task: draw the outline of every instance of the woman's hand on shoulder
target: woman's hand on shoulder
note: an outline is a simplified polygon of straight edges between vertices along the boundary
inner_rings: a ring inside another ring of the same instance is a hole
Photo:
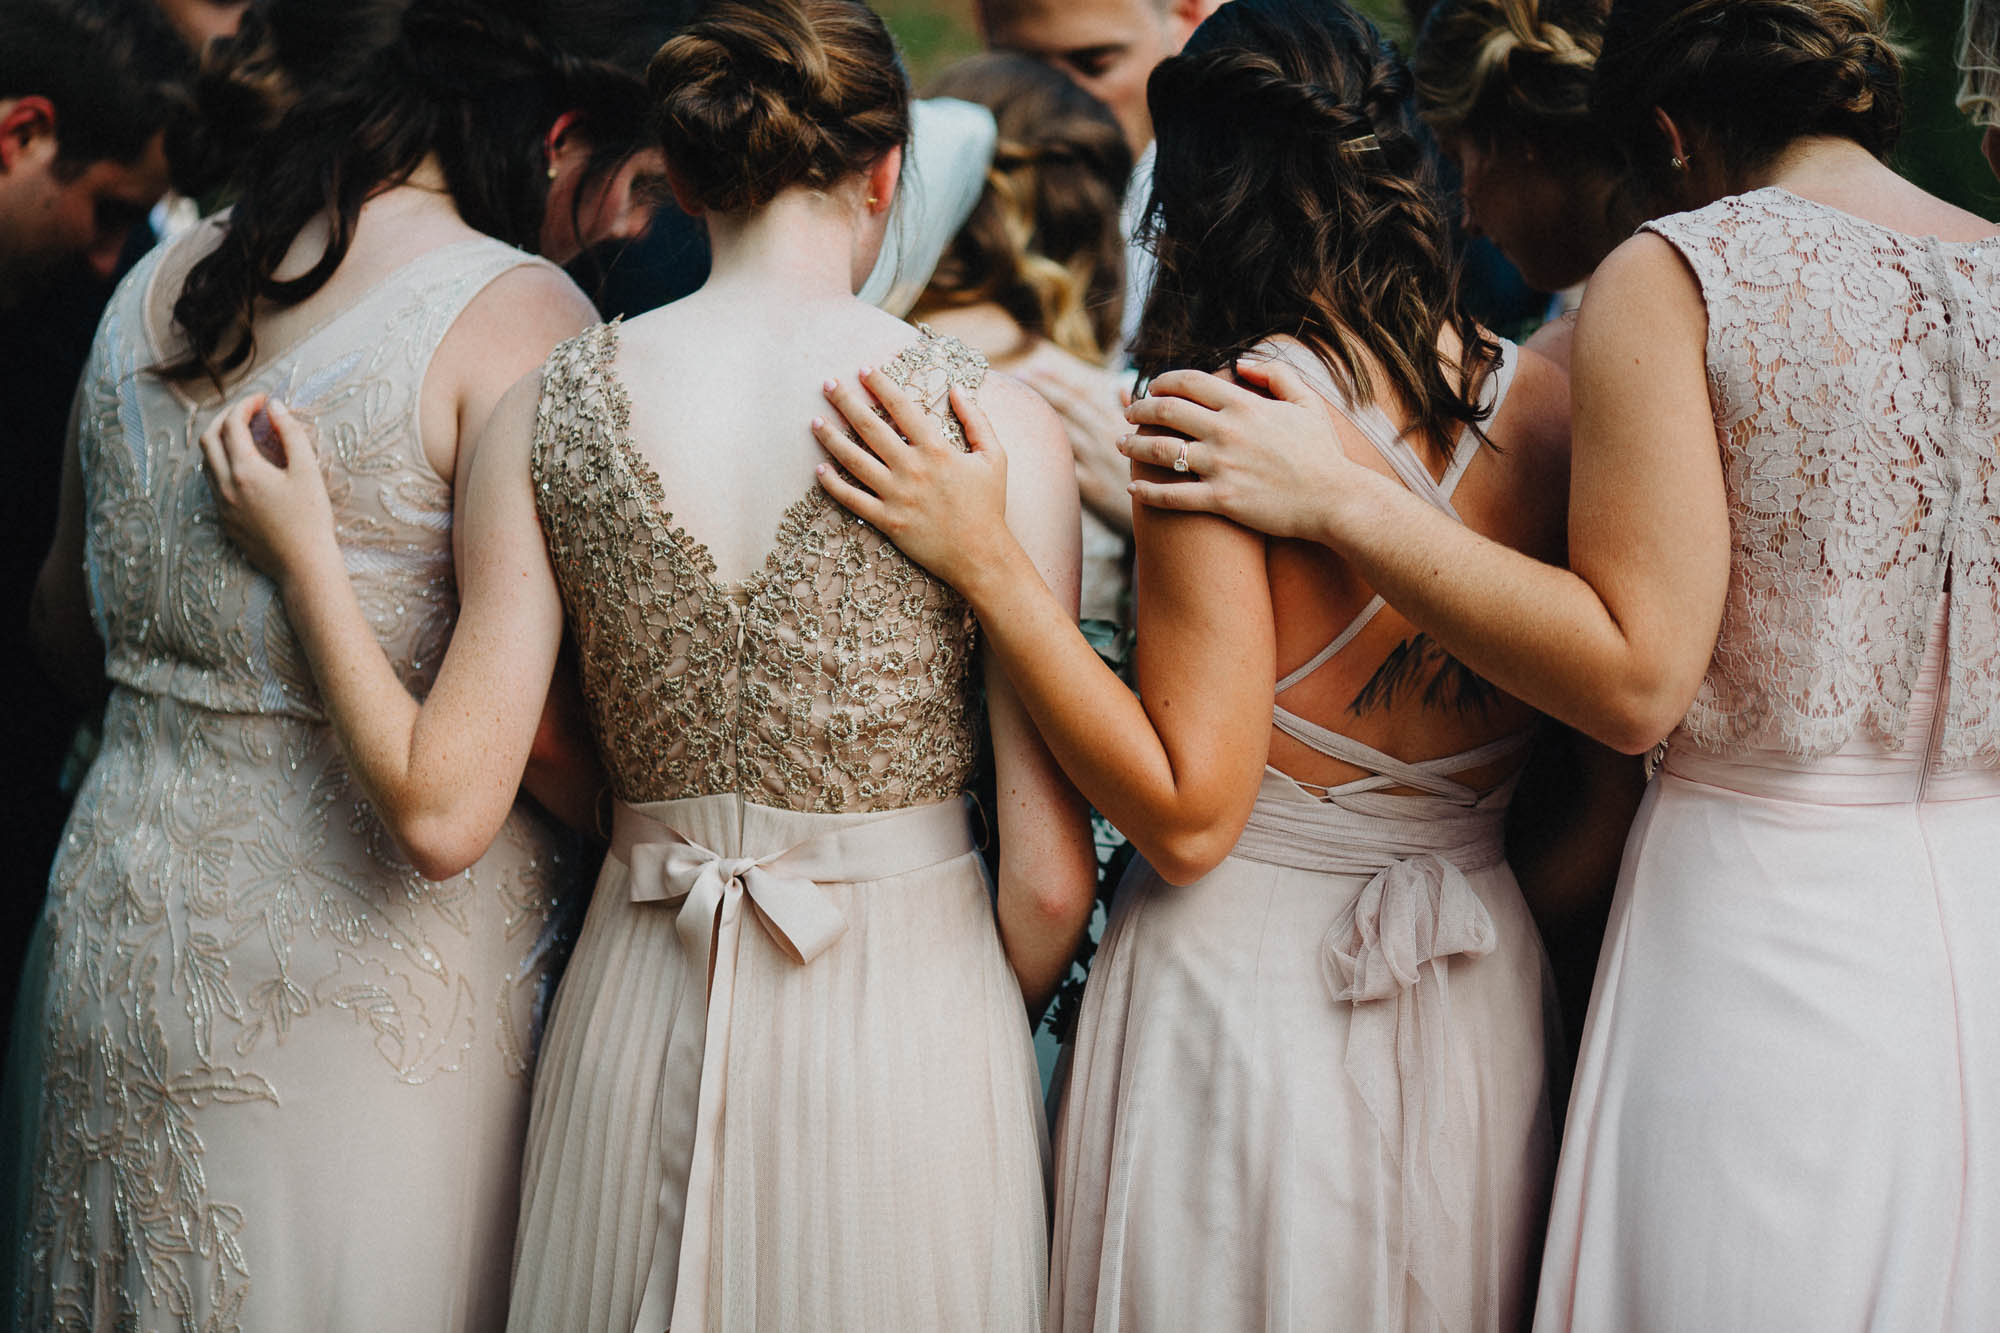
[[[1153,380],[1147,397],[1134,401],[1125,415],[1141,431],[1120,441],[1121,451],[1134,463],[1182,474],[1171,479],[1137,476],[1130,488],[1136,500],[1156,508],[1210,512],[1269,535],[1325,542],[1342,496],[1370,473],[1349,459],[1319,398],[1296,369],[1280,360],[1240,359],[1233,378],[1186,370],[1169,372]]]
[[[834,462],[817,467],[818,481],[836,501],[880,530],[911,559],[970,597],[980,577],[1003,566],[1019,548],[1007,524],[1008,457],[988,416],[972,393],[956,385],[950,391],[950,406],[963,428],[968,448],[957,450],[941,425],[908,389],[876,370],[864,367],[854,381],[829,380],[823,388],[839,419],[814,418],[812,431]],[[887,419],[874,410],[878,402]]]
[[[206,471],[225,531],[255,566],[284,587],[309,569],[340,563],[332,510],[310,429],[280,401],[256,393],[234,403],[217,416],[200,438]]]

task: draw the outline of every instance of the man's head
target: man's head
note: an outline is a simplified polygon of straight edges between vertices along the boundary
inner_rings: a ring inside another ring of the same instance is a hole
[[[161,135],[191,65],[187,49],[150,0],[0,0],[0,306],[16,300],[31,277],[67,255],[81,254],[108,277],[126,235],[164,191],[168,180]]]
[[[1178,52],[1197,26],[1220,5],[1221,0],[977,0],[981,27],[989,48],[1020,53],[1056,66],[1115,113],[1135,155],[1143,150],[1153,137],[1146,100],[1147,79],[1158,62]]]

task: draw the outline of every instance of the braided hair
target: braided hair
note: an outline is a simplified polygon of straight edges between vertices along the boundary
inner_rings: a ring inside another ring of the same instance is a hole
[[[346,258],[363,203],[383,189],[400,183],[434,154],[458,212],[469,226],[521,248],[535,247],[549,199],[543,139],[562,113],[576,111],[579,131],[594,147],[589,172],[599,175],[637,149],[646,99],[638,76],[608,61],[586,58],[550,41],[524,5],[476,0],[413,0],[371,59],[341,66],[341,77],[283,91],[289,103],[230,171],[241,191],[219,244],[192,268],[173,309],[185,350],[156,370],[168,380],[207,379],[218,387],[255,355],[255,316],[260,307],[289,308],[319,291]],[[280,280],[277,271],[305,226],[321,215],[330,221],[326,247],[304,274]],[[262,47],[246,51],[245,58],[269,59]]]
[[[1483,418],[1478,387],[1500,360],[1499,344],[1464,311],[1433,140],[1417,117],[1411,76],[1371,23],[1343,4],[1316,0],[1234,0],[1201,25],[1181,54],[1160,64],[1147,91],[1157,138],[1157,159],[1143,233],[1158,254],[1158,267],[1132,354],[1147,377],[1177,367],[1218,370],[1272,335],[1292,335],[1318,355],[1355,402],[1391,397],[1410,414],[1410,431],[1442,448]],[[1441,360],[1438,342],[1448,327],[1461,345],[1455,365]]]
[[[1590,90],[1609,6],[1606,0],[1439,0],[1418,35],[1411,64],[1424,119],[1442,139],[1467,136],[1484,145],[1532,145],[1539,151],[1561,154],[1586,165],[1615,165],[1616,156],[1600,135],[1590,113]]]

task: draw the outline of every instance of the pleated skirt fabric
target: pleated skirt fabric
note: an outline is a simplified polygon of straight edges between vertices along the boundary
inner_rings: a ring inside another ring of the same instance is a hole
[[[746,919],[737,936],[727,1068],[703,1067],[702,1079],[723,1081],[708,1224],[707,1329],[726,1333],[1041,1329],[1045,1302],[1047,1137],[1024,1002],[999,945],[988,876],[971,851],[925,869],[880,880],[819,885],[846,922],[843,934],[806,965],[793,960],[760,921]],[[671,906],[632,901],[627,866],[608,859],[552,1014],[535,1086],[509,1328],[519,1333],[634,1332],[663,1220],[677,1227],[686,1199],[661,1200],[668,1172],[658,1131],[665,1059],[691,978]],[[650,807],[726,856],[761,857],[872,816],[797,813],[738,803],[726,829],[718,821],[714,797]],[[671,809],[706,803],[698,830]]]
[[[1647,794],[1628,845],[1590,1009],[1558,1179],[1536,1321],[1539,1333],[1693,1333],[1726,1328],[1782,1333],[2000,1330],[2000,909],[2000,774],[1989,770],[1924,780],[1922,719],[1899,754],[1861,745],[1813,765],[1770,754],[1718,759],[1677,749]]]
[[[1420,1292],[1411,1278],[1411,1247],[1432,1245],[1407,1213],[1400,1149],[1348,1065],[1355,1003],[1334,998],[1326,941],[1372,880],[1231,857],[1198,882],[1176,888],[1139,861],[1120,890],[1086,993],[1058,1126],[1050,1327],[1068,1333],[1191,1329],[1315,1333],[1331,1330],[1516,1329],[1525,1323],[1553,1159],[1546,1071],[1546,963],[1530,917],[1504,861],[1469,870],[1464,879],[1494,925],[1490,953],[1452,957],[1439,991],[1445,1040],[1419,1078],[1426,1096],[1451,1099],[1455,1132],[1427,1147],[1425,1164],[1461,1204]],[[1393,1055],[1374,1084],[1392,1090],[1400,1082]]]

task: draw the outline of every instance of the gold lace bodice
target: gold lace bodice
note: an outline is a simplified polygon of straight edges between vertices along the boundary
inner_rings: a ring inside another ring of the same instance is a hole
[[[531,465],[538,510],[581,660],[583,688],[616,796],[632,804],[729,792],[781,809],[828,812],[892,809],[948,798],[966,787],[976,751],[975,622],[962,598],[904,557],[886,538],[814,488],[788,507],[759,570],[739,584],[719,583],[711,553],[674,521],[663,480],[633,444],[629,401],[615,374],[616,324],[596,327],[557,348],[545,366]],[[977,389],[985,376],[985,360],[960,343],[925,332],[883,369],[898,383],[913,388],[963,446],[945,398],[951,384]]]

